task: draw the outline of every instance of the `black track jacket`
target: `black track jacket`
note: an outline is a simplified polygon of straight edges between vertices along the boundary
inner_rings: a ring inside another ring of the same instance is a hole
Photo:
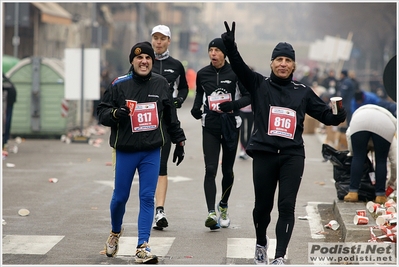
[[[220,133],[222,126],[221,115],[226,114],[235,127],[235,128],[239,128],[241,124],[241,120],[239,116],[239,109],[250,104],[251,101],[249,93],[239,81],[237,75],[232,70],[230,64],[226,61],[223,67],[219,69],[217,69],[210,64],[198,71],[196,81],[196,93],[193,106],[195,108],[200,108],[204,106],[202,124],[206,128]],[[237,109],[230,113],[220,113],[213,111],[209,108],[208,96],[220,94],[225,94],[230,93],[233,101],[235,101],[238,105]]]
[[[102,100],[97,109],[99,122],[105,126],[111,127],[111,133],[109,141],[111,147],[119,150],[133,152],[138,151],[151,150],[163,146],[165,142],[165,130],[170,135],[172,143],[178,143],[186,140],[184,132],[180,125],[177,115],[176,109],[173,103],[172,97],[168,92],[169,87],[166,79],[160,75],[152,72],[149,79],[144,79],[133,72],[130,72],[125,75],[116,78],[108,87],[104,93]],[[132,129],[130,119],[124,119],[116,120],[112,114],[113,110],[121,106],[126,105],[126,100],[134,100],[139,103],[156,102],[157,110],[159,121],[159,126],[156,130],[138,132],[132,133]]]
[[[251,156],[251,151],[257,150],[283,154],[300,155],[305,156],[304,143],[302,137],[304,126],[305,113],[326,125],[338,125],[342,122],[333,114],[331,108],[318,97],[311,88],[302,83],[291,80],[280,81],[277,77],[273,78],[267,77],[253,71],[245,64],[236,47],[234,49],[227,52],[232,68],[237,75],[240,81],[251,94],[252,105],[252,109],[254,113],[254,129],[246,149],[249,156]],[[296,117],[296,129],[292,140],[284,137],[269,135],[269,122],[270,110],[272,106],[277,107],[283,107],[295,111]]]
[[[181,62],[174,58],[170,56],[165,59],[161,60],[155,59],[152,71],[156,73],[161,75],[166,78],[169,84],[170,94],[174,97],[179,97],[183,99],[183,103],[187,97],[188,93],[188,86],[185,74],[184,68]]]

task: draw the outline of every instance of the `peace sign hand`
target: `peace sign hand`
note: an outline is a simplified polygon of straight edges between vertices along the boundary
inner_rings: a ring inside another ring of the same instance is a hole
[[[221,37],[227,50],[233,51],[232,50],[234,49],[235,45],[235,23],[233,20],[231,31],[227,22],[225,21],[224,20],[225,29],[226,27],[226,32],[221,35]]]

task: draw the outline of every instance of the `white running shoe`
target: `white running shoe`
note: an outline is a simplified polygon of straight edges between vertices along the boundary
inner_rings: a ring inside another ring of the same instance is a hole
[[[220,206],[218,206],[218,210],[220,214],[219,221],[219,225],[223,228],[228,228],[230,224],[230,220],[228,212],[228,208],[226,207],[224,208]]]
[[[157,212],[155,216],[155,222],[153,228],[153,229],[160,230],[164,230],[162,229],[168,227],[168,222],[166,218],[166,213],[165,215],[164,210],[161,210]]]

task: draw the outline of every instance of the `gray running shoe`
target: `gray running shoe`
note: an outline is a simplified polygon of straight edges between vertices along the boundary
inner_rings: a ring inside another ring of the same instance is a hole
[[[157,264],[158,262],[158,257],[155,255],[151,254],[151,250],[150,247],[147,242],[145,242],[140,246],[141,247],[136,249],[135,260],[136,263],[149,264]]]
[[[106,242],[105,247],[105,252],[108,257],[115,257],[118,251],[119,245],[118,246],[119,239],[122,234],[124,229],[122,228],[120,233],[115,233],[111,231],[109,236]]]
[[[272,265],[285,265],[284,260],[284,258],[282,257],[280,257],[275,259],[269,264]]]
[[[255,264],[260,265],[268,265],[269,263],[269,259],[267,253],[267,252],[269,245],[269,239],[267,235],[266,238],[266,246],[262,246],[257,244],[255,250],[255,255],[254,260]]]

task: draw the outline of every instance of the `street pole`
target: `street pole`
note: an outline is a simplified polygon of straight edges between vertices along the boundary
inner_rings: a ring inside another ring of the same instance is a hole
[[[18,56],[18,47],[20,42],[19,35],[19,3],[15,3],[14,16],[14,35],[12,39],[13,49],[13,56],[17,58]]]
[[[83,136],[83,128],[84,122],[83,124],[84,115],[83,117],[84,111],[84,45],[82,42],[81,49],[81,106],[80,111],[81,109],[80,118],[80,128],[81,136]]]
[[[74,136],[72,140],[72,142],[83,143],[88,143],[89,141],[89,137],[85,136],[84,135],[83,131],[84,127],[84,63],[85,65],[84,58],[84,52],[85,48],[84,43],[82,43],[81,48],[81,89],[80,108],[80,135],[78,136]]]

